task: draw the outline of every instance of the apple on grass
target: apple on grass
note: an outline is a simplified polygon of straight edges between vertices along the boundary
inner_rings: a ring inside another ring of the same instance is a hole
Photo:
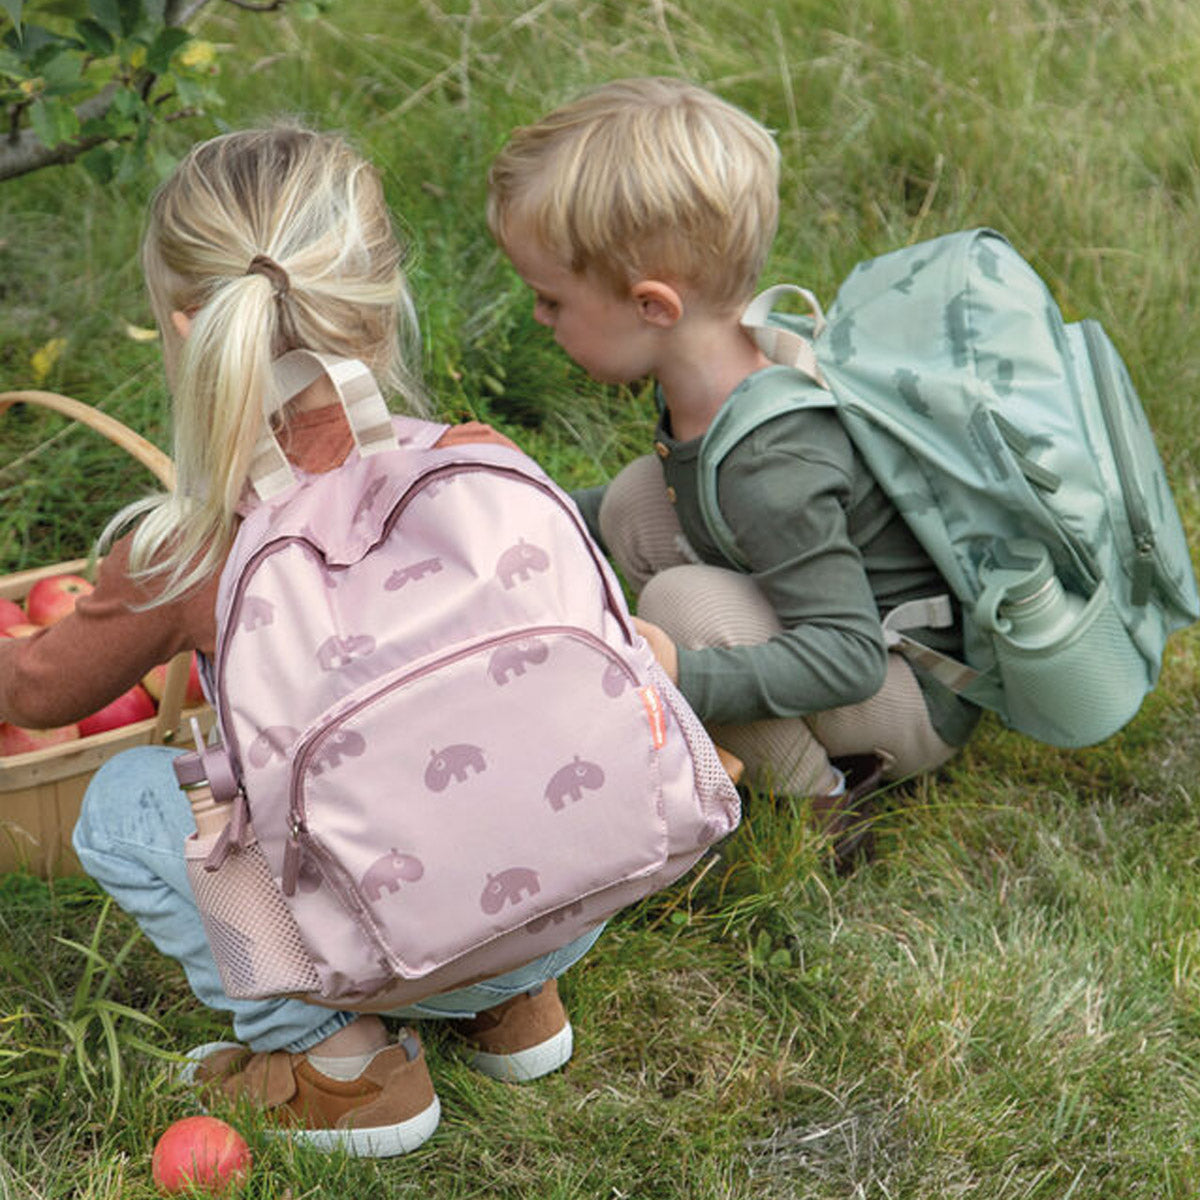
[[[97,711],[82,719],[78,724],[80,735],[87,736],[123,726],[152,717],[156,714],[156,707],[153,699],[141,684],[137,684]]]
[[[81,575],[68,573],[61,573],[36,580],[30,589],[25,599],[25,611],[29,622],[42,626],[53,624],[70,613],[80,597],[93,591],[93,584]]]
[[[11,626],[27,623],[28,618],[22,606],[14,600],[7,598],[0,598],[0,633],[6,630]]]
[[[185,706],[193,706],[204,701],[205,697],[200,680],[196,653],[192,652],[189,673],[183,701]],[[161,703],[165,688],[169,664],[165,663],[154,667],[142,678],[142,684],[157,703]]]
[[[170,1125],[159,1138],[152,1155],[152,1178],[160,1192],[170,1195],[176,1194],[219,1193],[245,1182],[252,1164],[252,1156],[245,1140],[232,1126],[216,1118],[205,1115],[182,1118]]]
[[[74,724],[48,729],[29,729],[9,723],[0,723],[0,757],[24,754],[73,741],[78,740],[81,736],[78,726]]]

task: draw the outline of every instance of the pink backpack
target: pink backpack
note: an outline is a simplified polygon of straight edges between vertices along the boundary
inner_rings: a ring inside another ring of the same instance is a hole
[[[569,499],[531,459],[513,449],[484,443],[434,449],[446,426],[389,416],[370,375],[362,364],[296,352],[282,360],[285,398],[323,369],[338,386],[359,447],[337,471],[296,479],[276,447],[264,441],[255,483],[262,501],[245,516],[219,583],[217,651],[206,672],[222,742],[201,754],[215,793],[232,804],[222,833],[189,839],[185,850],[194,891],[227,993],[236,998],[291,994],[329,1006],[385,1010],[507,971],[566,944],[628,904],[675,881],[739,822],[739,798],[706,733],[634,629],[617,580]],[[181,778],[196,771],[195,755],[182,757]]]

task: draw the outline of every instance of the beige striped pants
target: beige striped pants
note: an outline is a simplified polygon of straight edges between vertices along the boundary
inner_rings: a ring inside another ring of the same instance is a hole
[[[764,594],[747,574],[695,562],[666,492],[660,463],[651,455],[632,461],[608,486],[600,512],[601,533],[613,560],[637,596],[637,615],[663,628],[680,648],[758,644],[783,630]],[[952,756],[956,748],[943,741],[932,727],[919,685],[906,661],[895,652],[890,654],[885,682],[877,694],[859,703],[794,718],[771,718],[738,725],[708,725],[712,739],[745,762],[747,783],[792,795],[825,794],[835,783],[829,757],[874,752],[884,758],[887,778],[900,778],[936,768]]]

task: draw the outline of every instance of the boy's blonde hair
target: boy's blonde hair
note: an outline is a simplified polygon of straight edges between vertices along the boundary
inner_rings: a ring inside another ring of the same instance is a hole
[[[775,233],[778,214],[779,151],[771,133],[746,113],[697,85],[671,78],[649,77],[616,80],[589,92],[512,134],[490,169],[487,220],[493,235],[503,248],[515,237],[533,237],[571,271],[593,273],[620,291],[647,277],[690,286],[719,308],[739,309],[751,298]]]
[[[196,145],[153,198],[142,246],[142,262],[153,309],[163,338],[165,364],[173,398],[175,492],[132,505],[110,523],[107,538],[134,515],[147,513],[134,534],[129,565],[135,578],[156,583],[154,604],[176,597],[217,568],[229,546],[264,414],[276,408],[272,360],[297,347],[364,361],[383,387],[398,391],[412,410],[425,411],[425,400],[413,365],[419,356],[415,317],[403,270],[403,252],[396,238],[378,174],[340,137],[281,122],[267,128],[227,134]],[[186,340],[174,333],[171,313],[184,312],[192,321]]]

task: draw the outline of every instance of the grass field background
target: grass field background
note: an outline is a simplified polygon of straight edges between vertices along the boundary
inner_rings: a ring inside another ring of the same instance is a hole
[[[436,1027],[422,1030],[445,1113],[438,1135],[413,1156],[380,1164],[327,1157],[262,1139],[250,1113],[241,1117],[258,1157],[250,1197],[521,1197],[671,1200],[722,1198],[1069,1200],[1200,1197],[1200,821],[1196,810],[1198,633],[1172,639],[1160,686],[1126,730],[1091,750],[1056,751],[988,723],[953,766],[887,807],[877,861],[844,881],[830,873],[792,801],[758,794],[712,870],[622,915],[562,985],[578,1035],[570,1069],[528,1088],[510,1089],[472,1074]],[[532,321],[530,300],[490,242],[483,222],[484,171],[509,129],[587,85],[622,74],[682,74],[714,88],[776,130],[785,160],[782,227],[763,282],[800,281],[826,301],[859,259],[950,230],[985,224],[1004,232],[1047,280],[1068,317],[1097,316],[1119,344],[1141,393],[1189,531],[1199,528],[1196,297],[1200,265],[1200,8],[1189,0],[838,0],[539,0],[341,0],[318,22],[212,4],[198,30],[220,48],[223,125],[237,128],[285,111],[346,132],[384,171],[389,197],[412,246],[410,271],[425,334],[425,375],[441,414],[495,422],[570,486],[603,480],[643,446],[653,418],[645,389],[602,388],[581,377]],[[193,1001],[181,976],[87,880],[40,881],[15,873],[0,881],[0,1197],[150,1197],[149,1153],[158,1132],[195,1103],[169,1076],[170,1056],[228,1029]],[[156,346],[126,333],[151,324],[135,254],[150,178],[103,188],[74,167],[0,184],[0,389],[40,386],[90,401],[169,449],[166,398]],[[109,515],[151,482],[120,452],[59,418],[27,408],[0,415],[0,572],[83,554]],[[164,163],[216,124],[174,125],[157,147]],[[43,376],[35,356],[57,338],[62,352]]]

